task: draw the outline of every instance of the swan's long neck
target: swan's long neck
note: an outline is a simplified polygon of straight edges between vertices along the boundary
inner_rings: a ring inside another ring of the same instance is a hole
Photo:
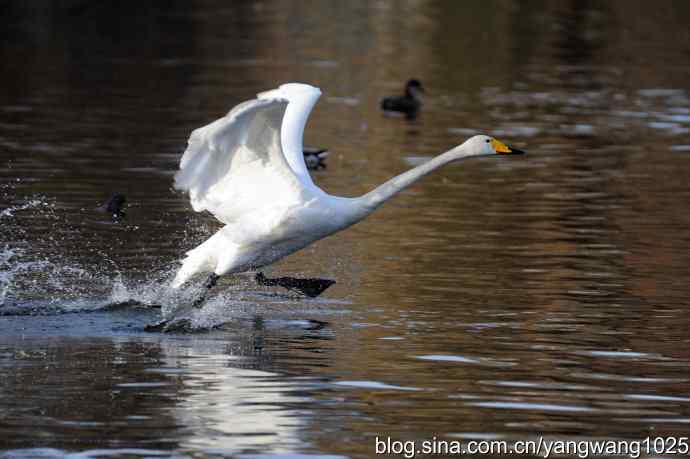
[[[395,195],[426,175],[448,163],[474,156],[475,154],[467,150],[461,145],[442,154],[421,165],[414,168],[387,181],[367,194],[355,199],[356,205],[361,213],[360,219],[371,213],[377,208]]]

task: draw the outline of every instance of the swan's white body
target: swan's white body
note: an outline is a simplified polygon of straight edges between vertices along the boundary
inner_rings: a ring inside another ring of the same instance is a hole
[[[307,119],[321,93],[320,89],[304,84],[290,83],[273,90],[259,94],[258,98],[238,105],[224,117],[192,132],[175,181],[175,188],[188,191],[195,212],[208,211],[226,225],[201,245],[189,251],[173,282],[173,287],[179,287],[196,274],[206,272],[221,275],[246,271],[268,265],[318,240],[358,222],[395,194],[426,174],[448,162],[467,157],[494,154],[501,148],[512,151],[499,142],[486,136],[476,136],[459,146],[418,167],[390,180],[366,195],[356,198],[330,196],[314,184],[304,163],[302,137]]]

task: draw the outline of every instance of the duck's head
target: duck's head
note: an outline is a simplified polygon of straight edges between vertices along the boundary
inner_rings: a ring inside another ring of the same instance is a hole
[[[425,91],[420,81],[416,79],[411,79],[407,81],[405,88],[405,92],[406,96],[411,97],[420,97]]]
[[[460,146],[466,153],[472,156],[506,155],[513,155],[524,154],[524,151],[511,147],[496,139],[490,136],[484,135],[477,135],[472,137]]]

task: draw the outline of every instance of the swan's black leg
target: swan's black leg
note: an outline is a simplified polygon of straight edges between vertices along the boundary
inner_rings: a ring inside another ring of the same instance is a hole
[[[204,289],[198,298],[193,302],[192,307],[199,309],[206,299],[207,292],[216,285],[218,280],[221,277],[212,272],[203,285]],[[143,330],[151,332],[170,331],[169,326],[176,322],[174,317],[171,319],[165,319],[157,323],[145,326]]]
[[[218,280],[221,277],[214,273],[211,273],[205,282],[203,286],[206,290],[203,290],[201,294],[193,303],[193,307],[198,308],[202,305],[206,298],[207,293],[211,289],[216,285]]]

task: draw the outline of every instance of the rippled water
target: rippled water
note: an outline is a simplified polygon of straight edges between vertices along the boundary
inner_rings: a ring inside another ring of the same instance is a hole
[[[376,436],[402,440],[447,439],[642,439],[648,436],[686,435],[690,417],[690,352],[688,328],[690,191],[690,5],[683,2],[487,2],[263,3],[181,2],[125,8],[105,3],[72,1],[46,4],[11,2],[0,6],[6,25],[0,29],[0,58],[7,64],[0,75],[0,394],[0,458],[113,457],[206,457],[310,454],[371,458]],[[368,220],[276,264],[270,274],[330,278],[338,280],[321,298],[306,300],[256,286],[249,278],[224,279],[194,320],[197,332],[163,335],[142,332],[166,308],[192,301],[196,288],[172,296],[166,287],[181,255],[219,228],[211,217],[192,213],[185,196],[171,190],[171,181],[189,132],[226,112],[232,105],[285,81],[306,81],[325,91],[306,131],[307,144],[329,147],[328,168],[313,174],[319,185],[333,194],[353,196],[481,131],[528,151],[528,156],[477,160],[448,166],[397,197]],[[428,90],[421,116],[415,121],[381,116],[377,103],[414,75]],[[93,210],[116,190],[129,198],[125,222],[117,225]]]

